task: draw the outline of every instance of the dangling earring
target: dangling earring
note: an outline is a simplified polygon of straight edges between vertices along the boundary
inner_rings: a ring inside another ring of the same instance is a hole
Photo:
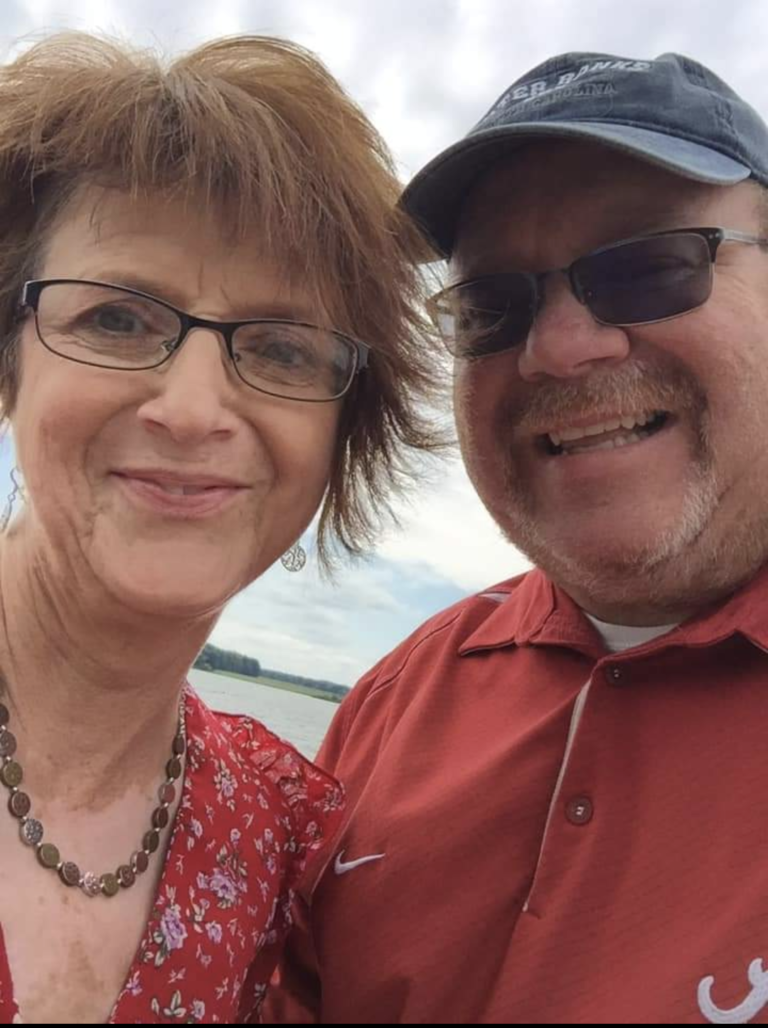
[[[9,494],[0,519],[0,533],[5,532],[10,522],[13,512],[14,505],[17,497],[21,496],[23,500],[23,486],[19,480],[19,471],[15,466],[11,472],[12,490]]]
[[[307,553],[298,541],[282,556],[281,562],[284,568],[290,572],[300,572],[306,564],[307,560]]]

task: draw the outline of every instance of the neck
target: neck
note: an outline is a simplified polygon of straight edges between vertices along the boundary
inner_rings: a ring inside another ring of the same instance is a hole
[[[215,623],[215,615],[192,622],[130,611],[96,587],[75,588],[43,560],[30,560],[22,539],[7,537],[0,553],[0,670],[5,681],[4,701],[11,713],[10,729],[18,739],[18,754],[30,790],[44,800],[47,792],[66,797],[76,807],[98,796],[106,802],[105,788],[114,794],[150,784],[160,776],[176,730],[180,698],[188,670]]]
[[[638,628],[666,627],[680,624],[699,613],[696,608],[678,605],[672,605],[668,608],[652,605],[647,605],[596,602],[593,596],[586,593],[581,595],[578,589],[571,591],[571,596],[579,607],[588,614],[600,621],[611,625]]]

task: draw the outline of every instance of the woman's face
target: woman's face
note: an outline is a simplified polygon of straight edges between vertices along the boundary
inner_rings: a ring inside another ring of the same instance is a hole
[[[305,403],[272,397],[248,387],[236,376],[222,341],[214,332],[196,328],[170,362],[150,371],[116,371],[78,364],[49,352],[38,340],[32,316],[22,325],[19,397],[12,422],[16,449],[31,502],[17,529],[22,539],[76,585],[100,587],[133,610],[193,617],[214,611],[271,565],[304,531],[319,506],[328,480],[341,403]],[[195,315],[220,321],[275,316],[328,325],[327,315],[298,288],[287,285],[280,266],[265,253],[256,232],[235,244],[219,228],[215,211],[165,199],[135,201],[122,192],[91,189],[83,191],[58,220],[47,246],[39,277],[95,280],[137,287]]]

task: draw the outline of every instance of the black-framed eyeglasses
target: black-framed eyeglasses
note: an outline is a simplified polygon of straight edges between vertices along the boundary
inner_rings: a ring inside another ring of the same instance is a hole
[[[19,307],[34,312],[38,337],[45,347],[59,356],[78,363],[115,370],[136,371],[158,368],[179,350],[192,329],[203,328],[221,335],[236,373],[246,385],[273,396],[305,402],[327,402],[339,399],[348,391],[357,373],[367,366],[370,347],[337,331],[302,322],[277,319],[253,319],[223,323],[193,316],[153,296],[134,289],[96,281],[69,279],[30,280],[24,284]]]
[[[768,247],[768,239],[721,228],[685,228],[619,241],[579,258],[566,267],[538,273],[512,272],[489,275],[454,284],[430,299],[428,308],[450,352],[456,357],[474,359],[506,351],[525,342],[543,302],[543,283],[550,274],[566,274],[575,297],[588,308],[594,319],[601,324],[624,327],[661,322],[681,316],[701,307],[711,295],[714,265],[720,244],[730,241]]]

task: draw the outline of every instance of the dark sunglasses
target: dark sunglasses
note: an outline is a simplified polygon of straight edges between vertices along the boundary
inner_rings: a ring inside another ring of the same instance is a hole
[[[431,298],[428,309],[452,355],[470,359],[496,354],[525,343],[543,301],[543,283],[548,275],[564,273],[577,300],[585,305],[598,323],[615,326],[631,326],[670,320],[701,307],[711,295],[714,263],[721,243],[730,241],[768,247],[768,239],[720,228],[687,228],[617,242],[579,258],[566,267],[538,273],[512,272],[484,276],[452,285]]]

